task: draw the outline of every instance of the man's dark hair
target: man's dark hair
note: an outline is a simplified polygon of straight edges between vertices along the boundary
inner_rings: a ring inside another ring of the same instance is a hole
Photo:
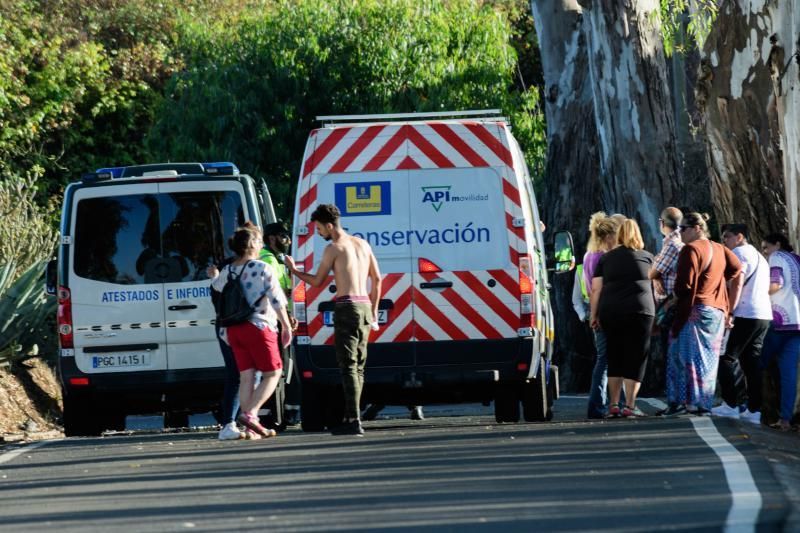
[[[273,235],[277,236],[282,235],[289,235],[289,230],[283,222],[275,222],[270,224],[269,224],[264,227],[264,237],[267,237]]]
[[[340,212],[338,208],[333,204],[320,204],[313,212],[311,215],[311,222],[319,222],[322,224],[332,224],[335,226],[339,226]]]
[[[723,224],[721,228],[721,233],[730,233],[736,235],[741,234],[745,240],[749,240],[748,229],[746,224],[737,223]]]
[[[672,230],[676,230],[680,222],[683,217],[683,214],[681,210],[675,207],[667,207],[660,213],[660,218],[664,225]]]

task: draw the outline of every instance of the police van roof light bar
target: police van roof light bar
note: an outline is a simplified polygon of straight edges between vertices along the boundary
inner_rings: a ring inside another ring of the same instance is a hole
[[[208,162],[206,163],[202,163],[204,173],[208,175],[239,175],[239,168],[234,164],[230,162]]]

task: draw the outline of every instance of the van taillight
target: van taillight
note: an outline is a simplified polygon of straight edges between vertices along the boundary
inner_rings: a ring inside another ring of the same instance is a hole
[[[71,302],[71,295],[69,289],[64,287],[59,287],[57,295],[58,295],[57,326],[60,342],[60,347],[70,349],[74,348],[72,319]]]
[[[306,287],[305,282],[300,281],[293,291],[293,313],[298,322],[298,329],[293,333],[297,336],[308,335],[306,305]]]
[[[423,258],[418,258],[418,271],[421,273],[433,273],[440,272],[443,270],[433,262],[427,259]]]
[[[534,311],[534,302],[533,298],[534,292],[534,285],[531,266],[531,260],[529,254],[520,254],[519,259],[519,278],[520,300],[520,328],[528,328],[533,326],[535,320]]]

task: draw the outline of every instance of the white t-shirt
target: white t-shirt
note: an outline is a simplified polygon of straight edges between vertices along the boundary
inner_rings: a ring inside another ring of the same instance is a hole
[[[780,289],[771,295],[773,318],[772,327],[779,330],[800,331],[800,256],[782,250],[778,250],[770,255],[769,262],[771,273],[771,282],[780,285]]]
[[[770,274],[770,267],[765,258],[760,254],[756,248],[749,244],[745,244],[731,249],[743,265],[742,272],[745,281],[739,302],[733,313],[733,317],[767,320],[772,320],[772,308],[769,294]]]
[[[236,274],[242,273],[240,280],[245,290],[245,297],[252,306],[261,297],[255,311],[249,322],[261,329],[268,328],[273,331],[277,331],[278,317],[277,312],[286,305],[286,298],[282,290],[273,269],[263,261],[257,260],[251,260],[245,265],[226,265],[217,277],[213,279],[211,285],[214,290],[221,292],[226,284],[231,270]],[[228,344],[226,330],[223,326],[220,330],[220,337]]]

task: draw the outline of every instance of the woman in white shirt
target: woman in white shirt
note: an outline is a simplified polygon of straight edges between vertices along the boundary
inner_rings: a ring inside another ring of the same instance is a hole
[[[208,267],[207,272],[212,281],[212,289],[221,293],[230,276],[239,278],[245,293],[245,297],[254,310],[248,321],[220,328],[220,337],[232,348],[240,376],[240,394],[241,413],[237,420],[248,429],[248,434],[251,438],[276,436],[274,430],[264,428],[259,422],[258,411],[274,392],[281,377],[282,361],[278,344],[278,321],[282,325],[280,342],[285,348],[291,344],[292,330],[286,307],[286,298],[272,269],[265,262],[258,260],[263,241],[260,230],[250,222],[236,230],[229,241],[229,246],[237,258],[220,272],[215,266]],[[262,381],[255,387],[256,371],[262,372]]]

